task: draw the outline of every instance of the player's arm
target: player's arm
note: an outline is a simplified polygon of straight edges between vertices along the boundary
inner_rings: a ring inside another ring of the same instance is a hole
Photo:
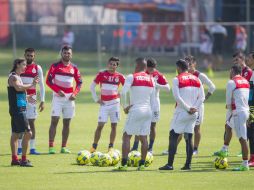
[[[10,86],[13,86],[14,87],[16,91],[24,91],[32,87],[33,86],[35,86],[39,81],[39,80],[38,76],[36,76],[31,84],[24,84],[20,83],[20,82],[17,78],[16,76],[12,76],[9,78],[9,82]]]
[[[76,97],[80,91],[82,86],[82,82],[83,83],[81,75],[79,70],[75,67],[74,77],[76,84],[75,90],[74,91],[69,99],[70,100],[75,100],[76,98]]]
[[[213,94],[216,88],[214,84],[204,73],[200,73],[199,78],[203,84],[207,85],[208,89],[208,91],[205,97],[205,101]]]
[[[133,76],[132,74],[128,76],[125,81],[124,85],[120,94],[121,96],[121,105],[123,106],[125,114],[126,112],[126,115],[129,111],[129,109],[134,105],[130,105],[130,96],[129,98],[128,93],[130,89],[133,82]]]
[[[159,76],[159,77],[157,81],[155,81],[156,88],[167,91],[168,92],[170,92],[170,87],[166,78],[164,75],[163,75]]]
[[[40,92],[40,99],[41,101],[39,107],[40,112],[44,110],[45,94],[44,78],[43,73],[41,66],[38,65],[38,76],[40,80],[39,82]]]
[[[179,82],[177,78],[175,78],[174,77],[173,82],[172,90],[174,98],[178,105],[184,109],[188,112],[190,111],[190,106],[185,102],[184,101],[180,95],[179,88]]]
[[[48,87],[54,91],[54,92],[59,94],[59,91],[61,94],[61,92],[63,93],[59,87],[54,84],[55,72],[55,70],[54,65],[52,65],[49,70],[46,78],[46,83]],[[63,95],[64,97],[64,94]]]
[[[233,91],[235,88],[236,87],[234,82],[233,80],[229,80],[227,84],[226,91],[226,109],[231,110],[232,110],[232,101]]]
[[[200,88],[198,89],[199,91],[198,95],[198,99],[197,100],[193,106],[194,108],[198,109],[204,101],[205,99],[205,95],[203,86],[200,80]]]
[[[92,95],[92,97],[94,101],[95,102],[100,104],[103,105],[103,101],[101,101],[100,97],[99,99],[96,93],[96,89],[95,89],[97,84],[95,83],[97,82],[93,81],[90,86],[90,90]]]
[[[151,94],[150,99],[151,109],[154,110],[155,110],[156,100],[156,91],[155,87],[156,89],[155,85]]]

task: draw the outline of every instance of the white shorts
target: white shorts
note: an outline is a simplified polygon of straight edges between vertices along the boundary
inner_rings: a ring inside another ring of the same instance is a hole
[[[202,104],[199,109],[198,112],[197,120],[196,121],[195,125],[201,125],[203,123],[204,113],[204,104]]]
[[[171,131],[172,129],[176,132],[175,133],[181,134],[186,133],[193,133],[194,131],[194,129],[197,118],[198,113],[196,112],[197,113],[190,115],[187,111],[183,111],[181,112],[175,112],[173,118],[171,122]]]
[[[69,100],[68,96],[66,97],[61,97],[54,95],[53,96],[52,105],[51,116],[56,116],[60,117],[62,113],[62,115],[64,119],[70,119],[74,117],[75,115],[75,102]]]
[[[236,135],[239,139],[242,138],[246,140],[247,140],[247,130],[246,123],[249,117],[249,112],[245,111],[240,111],[242,112],[233,113],[231,119],[230,117],[230,121],[227,122],[228,125],[235,130]]]
[[[147,108],[148,109],[130,109],[125,124],[124,131],[122,132],[126,132],[129,135],[137,135],[146,136],[150,134],[150,128],[152,117],[152,111]]]
[[[36,109],[36,104],[27,103],[27,108],[26,106],[27,110],[26,115],[27,119],[36,119],[38,115],[37,108]]]
[[[152,114],[152,121],[150,121],[154,123],[159,121],[160,117],[160,111],[153,111]]]
[[[108,117],[110,117],[111,124],[112,123],[118,123],[120,120],[120,103],[115,103],[117,104],[109,105],[101,105],[100,107],[98,119],[98,122],[102,122],[106,123],[108,121]]]

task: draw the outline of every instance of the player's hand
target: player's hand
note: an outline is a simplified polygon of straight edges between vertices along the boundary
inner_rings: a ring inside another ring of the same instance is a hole
[[[32,95],[27,95],[27,99],[28,103],[35,104],[36,104],[36,99],[33,98],[34,94],[30,94]]]
[[[70,101],[74,101],[76,99],[76,95],[72,94],[69,98]]]
[[[130,109],[133,105],[130,105],[125,108],[124,109],[125,114],[128,114]]]
[[[209,91],[205,97],[205,98],[204,102],[208,100],[208,98],[212,95]]]
[[[39,106],[39,111],[42,112],[43,111],[45,107],[44,106],[44,102],[41,102]]]
[[[60,97],[65,97],[65,95],[63,91],[61,89],[60,91],[59,89],[58,94]]]
[[[198,111],[197,110],[196,108],[190,108],[189,112],[188,113],[192,115],[193,114]]]
[[[104,103],[100,98],[97,102],[98,104],[103,105],[104,105]]]
[[[35,76],[32,83],[34,87],[39,81],[39,77],[37,76],[39,75]]]

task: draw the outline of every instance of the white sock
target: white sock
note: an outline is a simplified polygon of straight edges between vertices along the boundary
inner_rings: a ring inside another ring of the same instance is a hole
[[[223,145],[222,149],[220,150],[224,151],[228,151],[228,147],[230,146],[226,145]]]
[[[30,149],[35,149],[35,139],[31,139],[30,142]]]
[[[18,148],[22,148],[22,139],[18,139]]]
[[[243,160],[242,165],[246,167],[248,166],[248,160]]]

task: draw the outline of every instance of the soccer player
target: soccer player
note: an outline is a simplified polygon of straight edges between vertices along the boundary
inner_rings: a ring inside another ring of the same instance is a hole
[[[204,90],[201,81],[194,75],[188,72],[188,64],[185,60],[181,59],[176,62],[178,76],[173,79],[173,88],[172,86],[173,95],[176,101],[176,107],[175,112],[173,118],[171,122],[171,128],[169,138],[169,146],[168,163],[165,165],[159,168],[159,170],[173,170],[173,165],[175,154],[177,150],[177,141],[180,134],[184,134],[184,136],[186,143],[186,152],[187,156],[185,164],[181,169],[184,170],[191,170],[191,163],[193,151],[192,140],[193,133],[198,114],[198,110],[202,104],[205,99]]]
[[[249,94],[249,88],[250,86],[248,81],[243,77],[241,75],[242,70],[240,65],[236,64],[231,67],[230,74],[230,79],[227,84],[226,93],[226,98],[227,118],[227,122],[231,128],[234,128],[237,136],[241,145],[242,151],[242,157],[243,161],[241,166],[232,170],[236,171],[249,171],[248,160],[248,154],[247,135],[247,131],[246,124],[249,117],[249,108],[248,104]],[[224,146],[220,152],[219,156],[223,157],[227,157],[229,142],[227,138],[225,138]],[[228,129],[228,127],[225,128]]]
[[[124,128],[123,132],[122,143],[122,158],[121,165],[114,169],[117,170],[127,170],[127,162],[128,154],[130,150],[130,140],[133,134],[138,136],[141,143],[141,159],[139,163],[138,170],[144,170],[146,166],[144,166],[148,148],[147,136],[150,132],[150,128],[152,117],[152,112],[155,101],[155,86],[153,77],[145,72],[146,71],[147,63],[144,58],[136,58],[136,64],[135,73],[130,75],[127,77],[121,93],[121,98],[123,105],[125,114],[128,114]],[[126,97],[128,92],[130,92],[130,97]]]
[[[170,87],[165,76],[156,69],[157,65],[157,61],[153,58],[148,58],[147,61],[147,68],[146,73],[151,75],[153,76],[155,81],[156,97],[156,101],[154,107],[152,120],[150,128],[150,138],[148,147],[148,151],[152,153],[153,151],[153,145],[155,140],[156,132],[156,124],[159,120],[160,116],[160,99],[159,92],[160,94],[160,89],[165,90],[168,92],[170,91]],[[139,140],[137,136],[135,136],[135,140],[133,145],[132,150],[137,150],[138,148]]]
[[[233,62],[234,64],[238,64],[241,68],[242,69],[241,74],[241,76],[245,78],[249,82],[253,72],[246,64],[245,61],[245,55],[241,52],[236,52],[233,56]],[[230,142],[232,137],[232,126],[229,125],[232,123],[226,122],[225,127],[224,138],[224,142],[225,140],[228,144],[228,146]],[[226,156],[228,155],[228,152],[223,152],[224,148],[222,147],[220,151],[214,152],[214,156],[221,156],[222,153],[225,157]],[[242,153],[241,152],[237,155],[240,157],[242,157]],[[226,117],[226,121],[228,120],[228,117]],[[230,114],[228,113],[229,115],[226,116],[230,116]],[[225,153],[226,155],[224,155]]]
[[[25,57],[27,63],[25,72],[20,75],[22,80],[23,84],[28,84],[32,83],[34,78],[38,76],[39,77],[40,95],[40,99],[39,110],[41,113],[44,109],[45,95],[45,89],[44,85],[43,72],[41,66],[35,63],[35,50],[32,48],[27,48],[25,51],[24,57]],[[36,86],[33,86],[25,91],[28,93],[26,94],[31,96],[31,101],[27,103],[27,117],[32,134],[32,136],[30,140],[30,154],[39,155],[40,153],[36,151],[35,142],[35,121],[38,115],[36,105],[37,100],[37,95]],[[18,141],[18,154],[22,154],[22,139],[21,137]]]
[[[52,109],[51,116],[51,123],[49,131],[49,154],[55,154],[54,141],[55,138],[57,125],[59,121],[60,116],[62,113],[63,119],[62,140],[62,144],[61,153],[70,153],[70,150],[66,148],[68,138],[69,134],[70,123],[75,114],[75,100],[77,96],[80,91],[82,84],[82,80],[80,72],[77,67],[71,62],[72,56],[72,48],[68,46],[64,46],[61,51],[62,60],[52,64],[48,72],[46,83],[53,91]],[[75,79],[76,86],[74,90],[73,87],[74,87],[73,82]]]
[[[253,72],[249,82],[250,84],[249,103],[250,112],[250,116],[247,123],[247,135],[249,142],[250,155],[249,164],[250,167],[254,167],[254,74]],[[246,58],[246,64],[252,69],[254,69],[254,52],[249,52]]]
[[[8,82],[8,91],[9,109],[9,113],[11,117],[11,122],[12,132],[11,136],[10,143],[12,154],[12,159],[11,166],[18,165],[26,167],[32,167],[31,163],[26,157],[29,141],[32,135],[28,122],[26,115],[27,98],[29,101],[32,95],[26,96],[26,90],[30,88],[35,86],[39,81],[38,77],[35,77],[32,82],[33,83],[27,84],[23,84],[21,77],[20,78],[21,73],[25,72],[26,66],[26,61],[23,59],[15,59],[13,65],[13,67],[9,75]],[[18,158],[17,153],[17,147],[18,139],[21,133],[24,133],[22,143],[22,157],[21,162]]]
[[[108,60],[107,69],[98,73],[91,85],[90,88],[94,101],[100,105],[99,115],[98,120],[98,124],[94,136],[94,140],[90,152],[94,152],[96,151],[101,134],[103,128],[109,117],[111,121],[111,125],[110,142],[108,147],[108,151],[112,150],[113,148],[116,135],[116,130],[117,124],[120,119],[120,100],[118,90],[120,84],[124,86],[125,77],[121,73],[115,72],[120,63],[120,59],[116,57],[112,57]],[[97,84],[100,84],[101,92],[101,96],[99,99],[96,94],[95,88]]]

